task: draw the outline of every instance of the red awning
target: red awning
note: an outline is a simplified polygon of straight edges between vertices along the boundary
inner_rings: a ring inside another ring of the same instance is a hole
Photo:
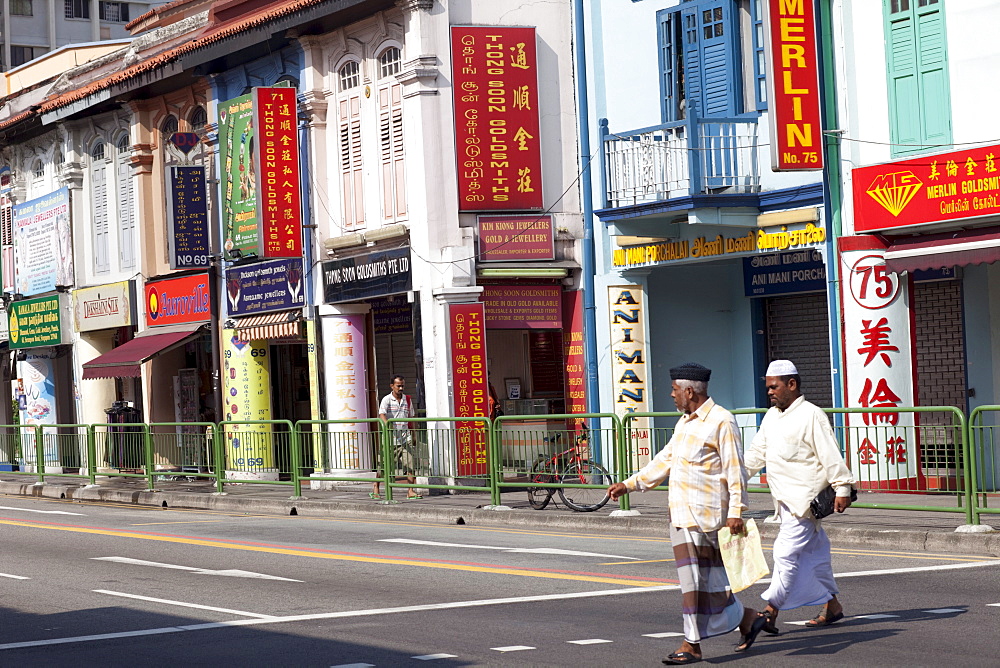
[[[1000,260],[1000,227],[990,227],[942,234],[924,235],[895,239],[885,253],[886,266],[897,273],[995,262]]]
[[[122,377],[139,377],[141,373],[140,365],[155,356],[181,345],[191,338],[198,335],[203,323],[193,323],[185,325],[159,329],[151,328],[143,331],[133,339],[90,361],[83,364],[83,379],[113,378]]]

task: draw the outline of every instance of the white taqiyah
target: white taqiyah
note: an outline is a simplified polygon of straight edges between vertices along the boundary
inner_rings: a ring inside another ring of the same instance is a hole
[[[789,360],[774,360],[769,365],[764,376],[781,376],[796,375],[799,373],[795,365]]]

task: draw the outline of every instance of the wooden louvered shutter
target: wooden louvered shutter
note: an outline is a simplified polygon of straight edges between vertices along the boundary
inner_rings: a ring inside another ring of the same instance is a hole
[[[379,89],[380,159],[382,176],[383,216],[384,220],[395,220],[406,216],[406,198],[404,157],[402,96],[400,83]]]
[[[365,219],[364,212],[363,177],[360,98],[356,95],[340,100],[339,131],[343,200],[344,226],[345,230],[363,227]]]

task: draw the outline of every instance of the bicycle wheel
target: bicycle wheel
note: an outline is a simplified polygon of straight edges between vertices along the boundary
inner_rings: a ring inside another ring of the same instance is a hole
[[[531,483],[542,483],[540,484],[552,483],[556,481],[556,475],[551,461],[550,460],[536,462],[533,467],[530,476]],[[555,491],[554,489],[541,487],[528,487],[528,498],[530,506],[536,510],[542,510],[548,505]]]
[[[612,476],[608,471],[598,464],[586,461],[571,464],[561,478],[562,483],[573,484],[583,484],[600,485],[597,489],[579,488],[559,488],[558,492],[563,503],[574,511],[583,512],[591,512],[602,508],[610,499],[607,493],[607,487],[612,484]]]

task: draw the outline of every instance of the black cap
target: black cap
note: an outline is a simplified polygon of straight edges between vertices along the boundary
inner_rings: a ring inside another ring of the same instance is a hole
[[[711,369],[696,363],[688,363],[675,367],[669,370],[671,380],[688,380],[705,382],[709,381],[711,374]]]

